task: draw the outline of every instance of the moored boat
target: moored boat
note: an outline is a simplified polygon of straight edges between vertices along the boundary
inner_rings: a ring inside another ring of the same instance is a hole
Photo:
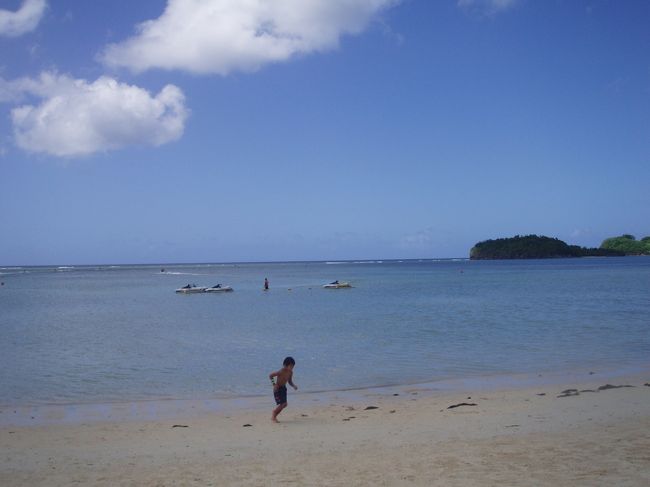
[[[204,292],[211,293],[226,292],[230,292],[234,289],[230,286],[222,286],[221,284],[217,284],[217,285],[211,287],[205,288]]]
[[[187,285],[175,290],[176,293],[188,294],[199,293],[203,293],[208,288],[204,287],[201,287],[194,285],[187,284]]]
[[[350,283],[348,282],[339,282],[338,280],[333,282],[323,285],[323,288],[330,289],[350,288],[352,287]]]

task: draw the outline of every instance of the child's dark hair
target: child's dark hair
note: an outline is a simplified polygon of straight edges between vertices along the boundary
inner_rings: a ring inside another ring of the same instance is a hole
[[[283,362],[283,366],[295,365],[295,361],[292,357],[288,356],[290,357],[286,357]]]

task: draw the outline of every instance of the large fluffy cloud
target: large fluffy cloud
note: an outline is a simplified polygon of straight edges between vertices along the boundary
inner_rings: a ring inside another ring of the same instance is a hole
[[[295,55],[327,50],[337,46],[342,35],[360,33],[381,10],[399,2],[399,0],[169,0],[165,10],[159,18],[147,21],[139,25],[135,36],[120,43],[109,45],[99,57],[109,66],[123,66],[137,72],[152,68],[179,69],[197,73],[216,73],[224,75],[234,70],[253,71],[268,63],[284,61]]]
[[[52,73],[43,73],[38,79],[24,78],[8,82],[0,79],[0,100],[7,100],[30,96],[41,100],[37,105],[27,104],[14,108],[11,113],[16,144],[27,151],[45,153],[61,157],[78,156],[134,145],[150,145],[157,146],[180,138],[188,115],[182,90],[173,85],[167,85],[155,96],[139,87],[119,82],[112,78],[103,76],[92,82]]]
[[[47,5],[46,0],[25,0],[17,11],[12,11],[4,9],[0,9],[0,35],[11,37],[19,36],[27,32],[34,30],[40,21],[46,9]]]

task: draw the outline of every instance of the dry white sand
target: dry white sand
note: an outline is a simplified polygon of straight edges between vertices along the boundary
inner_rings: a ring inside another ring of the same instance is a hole
[[[636,387],[597,390],[604,382],[587,378],[580,384],[552,385],[495,391],[437,392],[413,386],[359,394],[354,401],[343,395],[299,396],[280,417],[282,424],[270,423],[270,409],[217,413],[153,421],[123,420],[32,426],[3,426],[0,430],[0,486],[104,485],[108,486],[237,485],[393,485],[488,486],[492,485],[585,486],[650,486],[650,387],[644,385],[650,377],[617,378],[613,385],[629,384]],[[563,389],[596,390],[558,398]],[[451,405],[463,402],[477,404],[446,409]]]

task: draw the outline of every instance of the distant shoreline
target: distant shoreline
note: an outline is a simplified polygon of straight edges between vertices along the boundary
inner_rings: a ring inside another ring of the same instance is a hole
[[[206,266],[204,267],[231,266],[266,265],[309,264],[323,264],[327,265],[346,264],[384,264],[405,263],[448,262],[465,262],[483,260],[525,260],[572,259],[597,258],[605,257],[609,258],[650,257],[646,255],[633,255],[605,256],[592,255],[583,257],[567,256],[561,256],[545,258],[532,258],[510,259],[505,258],[485,259],[473,259],[466,257],[425,258],[413,259],[373,259],[331,260],[259,261],[212,262],[178,263],[132,263],[110,264],[63,264],[41,265],[0,265],[0,272],[25,269],[59,269],[64,270],[87,269],[103,269],[130,267],[153,268]]]

